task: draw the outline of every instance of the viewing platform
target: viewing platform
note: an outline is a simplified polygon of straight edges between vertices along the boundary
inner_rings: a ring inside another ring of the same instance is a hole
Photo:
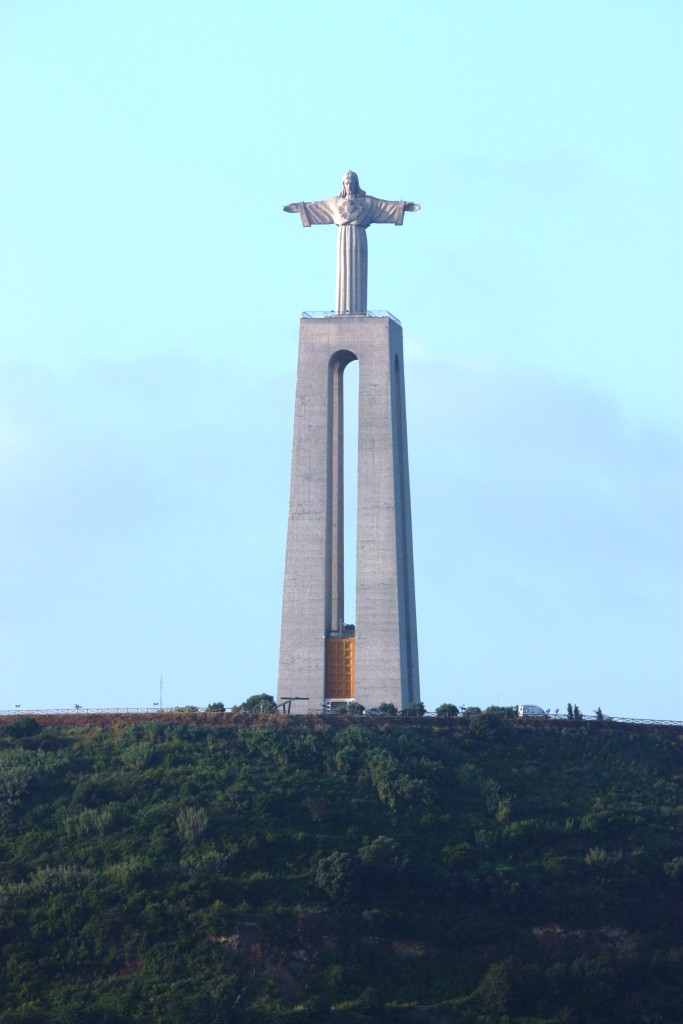
[[[329,318],[337,320],[348,320],[362,318],[381,318],[386,317],[401,327],[401,321],[392,314],[386,310],[371,310],[373,311],[346,313],[337,313],[334,311],[304,311],[301,315],[302,319],[324,319]]]

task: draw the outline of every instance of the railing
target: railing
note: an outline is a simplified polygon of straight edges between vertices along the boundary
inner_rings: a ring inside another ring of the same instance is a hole
[[[653,719],[620,717],[604,714],[599,716],[582,713],[579,718],[570,718],[565,714],[548,713],[543,715],[528,715],[520,716],[515,714],[508,716],[501,714],[501,718],[508,722],[531,724],[547,721],[561,722],[574,725],[578,725],[584,722],[594,722],[608,724],[616,723],[621,724],[661,725],[683,727],[683,721],[675,720],[659,720]],[[462,713],[453,720],[471,719],[477,715],[466,715]],[[447,717],[436,715],[436,712],[426,711],[424,717]]]
[[[339,314],[334,311],[304,311],[301,315],[304,320],[309,318],[318,319],[331,318],[335,319],[344,318],[380,318],[387,317],[401,327],[401,321],[388,311],[384,310],[373,310],[371,311]]]
[[[222,715],[231,712],[228,708],[226,712],[206,710],[199,708],[195,711],[179,707],[142,707],[90,708],[73,706],[69,708],[43,709],[33,709],[18,707],[11,709],[0,709],[0,717],[39,716],[53,715],[134,714],[155,714],[164,713],[177,715],[190,714]],[[569,718],[564,714],[551,714],[541,716],[512,716],[508,718],[501,716],[505,721],[527,724],[535,724],[551,721],[575,725],[579,725],[583,722],[596,722],[606,724],[631,724],[653,726],[669,726],[683,728],[683,721],[617,717],[605,715],[601,718],[585,714],[579,719]],[[384,718],[404,721],[409,717],[411,721],[423,718],[447,720],[459,722],[476,716],[462,714],[450,718],[446,716],[437,716],[435,712],[426,711],[424,715],[383,715]],[[252,712],[242,711],[238,714],[261,714],[260,709]],[[318,714],[331,713],[324,709],[308,712]]]
[[[549,715],[548,718],[558,721],[572,722],[580,724],[582,721],[625,724],[662,725],[683,727],[683,721],[675,720],[656,720],[640,718],[629,718],[613,716],[604,714],[601,718],[600,716],[582,714],[580,718],[569,718],[565,715]],[[531,716],[519,716],[519,720],[524,721],[529,721]]]
[[[180,709],[155,707],[147,708],[132,707],[110,708],[87,708],[82,706],[68,708],[54,709],[25,709],[19,706],[12,709],[0,710],[0,716],[49,715],[77,715],[100,714],[149,714],[162,712],[185,713],[192,714],[198,712],[186,712]]]

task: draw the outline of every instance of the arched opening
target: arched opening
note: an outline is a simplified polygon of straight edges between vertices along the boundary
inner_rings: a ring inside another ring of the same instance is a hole
[[[344,519],[344,612],[347,623],[356,623],[356,572],[357,526],[358,458],[358,432],[359,364],[357,360],[348,365],[344,372],[344,387],[343,391],[344,411]]]
[[[325,699],[330,702],[347,702],[355,696],[355,638],[356,512],[358,440],[358,372],[355,368],[349,372],[349,366],[358,359],[350,350],[340,350],[333,355],[329,363],[328,398],[327,522],[325,660]]]

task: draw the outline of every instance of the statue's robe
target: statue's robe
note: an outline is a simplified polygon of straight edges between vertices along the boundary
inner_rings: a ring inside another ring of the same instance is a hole
[[[374,223],[391,223],[398,226],[403,223],[406,202],[381,200],[368,195],[336,196],[322,201],[299,203],[298,207],[303,227],[333,223],[339,226],[337,250],[337,314],[367,313],[367,269],[368,265],[366,228]]]

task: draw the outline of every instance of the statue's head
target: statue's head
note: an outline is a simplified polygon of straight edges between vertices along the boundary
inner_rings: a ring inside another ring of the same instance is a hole
[[[350,170],[343,176],[342,189],[339,195],[342,197],[355,196],[363,196],[367,193],[360,189],[358,177],[354,171]]]

